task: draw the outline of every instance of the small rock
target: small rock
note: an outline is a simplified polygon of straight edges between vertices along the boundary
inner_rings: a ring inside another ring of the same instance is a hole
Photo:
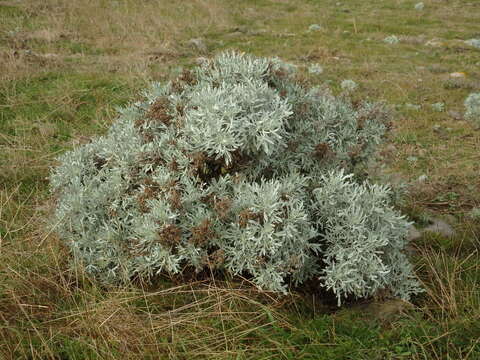
[[[454,72],[450,74],[450,77],[455,78],[465,78],[466,76],[467,75],[463,72]]]
[[[407,156],[407,161],[413,163],[414,163],[418,161],[418,158],[414,156],[409,156],[408,158]]]
[[[309,27],[309,31],[317,31],[321,30],[321,26],[317,24],[311,24]]]
[[[451,110],[451,111],[448,112],[448,114],[452,119],[457,120],[461,120],[463,119],[463,115],[460,112]]]
[[[412,225],[410,225],[409,229],[408,227],[407,239],[409,242],[414,241],[418,239],[422,236],[420,232]]]
[[[424,9],[424,3],[422,2],[417,3],[414,7],[416,9],[414,10],[420,11]]]
[[[199,52],[206,53],[207,51],[207,47],[202,39],[196,38],[198,39],[190,39],[187,44],[191,47],[192,47],[199,51]]]
[[[427,231],[436,233],[446,237],[451,237],[455,235],[455,232],[453,228],[448,224],[444,221],[440,219],[432,219],[433,223],[424,229],[424,231]]]

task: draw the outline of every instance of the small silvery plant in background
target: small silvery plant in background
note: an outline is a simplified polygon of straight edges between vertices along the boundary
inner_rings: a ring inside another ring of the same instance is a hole
[[[422,175],[418,177],[417,181],[423,183],[427,181],[428,180],[428,176],[426,174],[422,174]]]
[[[358,86],[358,85],[355,81],[348,79],[341,81],[341,88],[346,91],[350,92],[355,90]]]
[[[437,112],[443,112],[445,109],[445,104],[442,102],[437,102],[439,103],[435,103],[431,104],[432,111],[433,110]]]
[[[383,41],[388,44],[392,44],[392,45],[400,43],[399,42],[399,38],[397,36],[393,35],[386,37]]]
[[[423,2],[418,2],[420,3],[415,4],[415,7],[414,5],[415,10],[420,11],[424,10],[425,5],[424,4]]]
[[[310,279],[334,293],[340,304],[345,297],[370,297],[381,289],[406,300],[420,290],[404,251],[409,223],[393,206],[393,193],[389,187],[362,180],[366,167],[374,158],[375,152],[389,126],[390,116],[384,104],[368,102],[352,104],[345,97],[337,98],[324,88],[311,88],[297,81],[294,68],[276,58],[260,58],[227,51],[191,70],[184,70],[174,81],[154,84],[143,93],[143,99],[120,110],[118,118],[106,134],[61,156],[50,177],[52,192],[56,195],[55,229],[87,272],[106,283],[116,283],[140,278],[148,281],[160,273],[181,274],[185,271],[212,269],[249,277],[260,289],[286,293],[291,283],[299,285]]]
[[[421,105],[415,104],[407,103],[404,105],[407,110],[419,111],[421,109]]]
[[[480,128],[480,93],[471,93],[466,99],[464,103],[466,110],[465,115],[465,119],[470,121],[475,127]]]
[[[317,64],[313,64],[309,66],[308,71],[311,74],[315,75],[319,75],[323,73],[324,71],[323,67],[321,65]]]
[[[470,40],[466,40],[465,43],[473,47],[480,48],[480,39],[468,39]]]
[[[469,213],[469,217],[474,220],[480,220],[480,207],[473,207]]]

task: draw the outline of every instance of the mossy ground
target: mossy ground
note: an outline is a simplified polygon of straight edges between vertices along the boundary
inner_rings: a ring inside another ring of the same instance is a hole
[[[0,2],[0,357],[4,359],[189,359],[193,358],[256,359],[474,359],[480,357],[480,223],[467,215],[472,208],[480,206],[480,134],[466,121],[455,119],[451,112],[463,113],[463,100],[471,91],[480,91],[480,50],[465,45],[462,40],[480,37],[480,3],[472,0],[426,1],[424,11],[414,10],[415,1],[322,1],[305,0],[219,1],[115,1],[13,0]],[[182,66],[193,66],[196,56],[210,56],[229,48],[264,56],[278,56],[297,65],[305,72],[310,64],[319,63],[326,71],[309,77],[312,84],[328,83],[338,93],[342,79],[352,79],[360,85],[353,97],[384,100],[398,106],[392,134],[382,152],[385,171],[412,184],[403,210],[420,224],[429,216],[447,217],[458,233],[452,239],[429,233],[411,245],[412,260],[427,292],[413,299],[413,307],[392,300],[374,299],[335,311],[316,294],[297,292],[286,298],[258,292],[246,280],[210,278],[185,284],[176,279],[159,279],[155,286],[105,289],[69,269],[68,253],[46,226],[52,204],[46,177],[58,154],[105,131],[115,117],[115,107],[131,101],[150,80],[166,80]],[[208,51],[202,54],[187,44],[190,38],[203,38]],[[391,34],[400,37],[400,44],[389,45],[382,41]],[[445,112],[435,112],[430,104],[445,102]],[[405,109],[405,103],[422,105],[419,111]],[[464,72],[465,78],[451,79],[452,72]],[[322,25],[319,31],[308,31],[310,24]],[[429,176],[425,182],[415,181],[423,174]]]

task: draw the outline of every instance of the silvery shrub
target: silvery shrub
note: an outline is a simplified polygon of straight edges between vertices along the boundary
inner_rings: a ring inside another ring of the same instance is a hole
[[[358,84],[354,81],[350,79],[346,79],[341,82],[341,88],[346,91],[350,91],[350,92],[355,90],[358,86]]]
[[[398,44],[400,42],[399,38],[397,36],[393,35],[390,36],[386,37],[385,37],[383,41],[388,44],[393,44],[391,45]]]
[[[390,123],[389,112],[383,104],[366,102],[353,105],[346,97],[336,98],[326,89],[308,86],[296,73],[296,68],[276,58],[260,58],[227,51],[183,73],[169,83],[156,83],[143,93],[142,100],[120,109],[118,118],[105,135],[65,153],[50,176],[51,188],[56,197],[55,229],[87,272],[103,282],[114,283],[140,278],[148,281],[160,273],[180,274],[188,269],[198,271],[212,269],[249,277],[261,289],[286,293],[290,284],[298,285],[315,278],[320,286],[332,291],[340,303],[344,297],[368,297],[382,289],[406,300],[420,290],[404,251],[409,223],[392,205],[393,194],[389,187],[362,180],[363,175]]]
[[[465,119],[470,120],[468,121],[472,122],[475,127],[480,128],[480,93],[471,93],[466,99],[464,103],[465,109],[466,107],[465,115]]]

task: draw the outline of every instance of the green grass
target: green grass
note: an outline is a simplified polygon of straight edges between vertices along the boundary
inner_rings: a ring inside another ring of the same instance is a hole
[[[463,113],[463,101],[471,91],[480,91],[480,50],[463,45],[462,40],[480,36],[478,17],[480,6],[476,1],[425,1],[425,11],[419,12],[413,8],[416,1],[387,0],[379,2],[352,0],[337,6],[336,1],[301,0],[145,2],[133,1],[23,1],[0,2],[0,358],[5,359],[437,359],[480,359],[480,222],[465,215],[480,204],[479,152],[480,134],[467,121],[454,119],[448,111]],[[383,100],[397,107],[393,129],[381,154],[385,173],[396,174],[411,185],[402,211],[420,227],[427,225],[429,217],[453,218],[457,235],[451,239],[429,232],[411,244],[411,258],[426,291],[407,305],[382,297],[336,309],[318,293],[296,290],[286,297],[260,292],[243,279],[211,279],[183,283],[180,279],[160,278],[154,285],[104,289],[73,267],[61,240],[56,238],[49,221],[54,197],[48,190],[48,175],[57,155],[106,131],[115,118],[115,108],[134,100],[150,80],[165,81],[180,66],[192,67],[197,56],[211,56],[228,48],[265,56],[278,56],[299,66],[304,73],[310,64],[319,63],[326,71],[309,79],[313,85],[327,83],[338,94],[340,81],[350,78],[360,85],[353,97],[360,99]],[[187,45],[190,38],[204,38],[209,52],[201,55]],[[387,45],[382,40],[391,34],[402,38],[398,45]],[[445,102],[446,112],[432,111],[431,103]],[[420,111],[406,110],[404,103],[421,104]],[[321,31],[309,32],[308,28],[313,22],[322,25]],[[464,72],[467,78],[453,80],[451,72]],[[424,45],[429,39],[441,42],[439,46]],[[426,183],[415,182],[423,174],[429,175]],[[413,163],[406,160],[414,155],[418,160]]]

